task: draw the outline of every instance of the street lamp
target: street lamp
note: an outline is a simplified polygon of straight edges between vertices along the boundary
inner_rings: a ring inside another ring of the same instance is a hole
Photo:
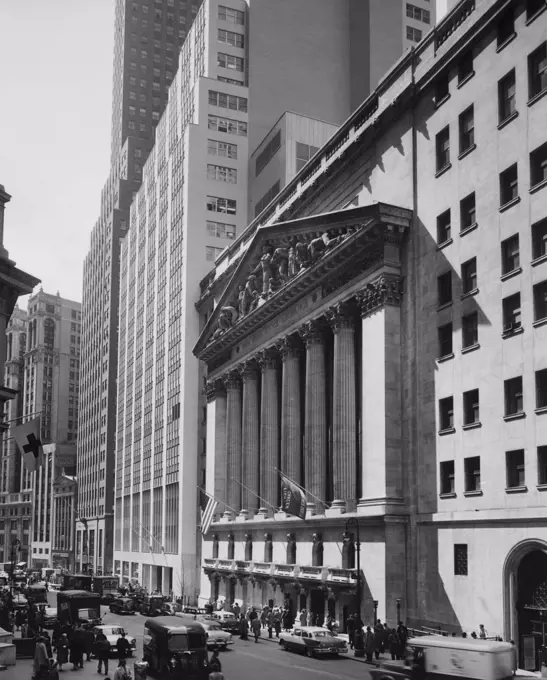
[[[361,616],[361,576],[360,553],[361,544],[360,541],[359,524],[357,518],[349,518],[346,523],[346,533],[351,525],[355,530],[355,536],[356,562],[357,572],[356,595],[356,612],[357,618],[354,633],[354,657],[364,657],[365,653],[364,646],[364,640],[362,627],[363,623]]]

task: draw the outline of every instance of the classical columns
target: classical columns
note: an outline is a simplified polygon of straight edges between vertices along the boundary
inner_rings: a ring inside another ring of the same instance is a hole
[[[326,367],[324,325],[321,321],[308,321],[299,331],[301,337],[305,344],[306,350],[305,409],[304,456],[305,477],[304,484],[305,488],[321,500],[326,498],[327,468],[327,428],[326,405]],[[315,498],[308,497],[308,504],[311,511],[316,509]]]
[[[226,450],[227,399],[223,383],[219,380],[208,382],[206,386],[207,408],[206,453],[206,490],[218,499],[221,503],[217,509],[221,512],[226,508],[221,504],[227,501],[227,463]]]
[[[242,436],[242,404],[241,383],[238,373],[234,371],[223,377],[227,395],[227,414],[226,437],[227,463],[227,478],[226,482],[227,494],[226,504],[236,510],[240,510],[241,488],[234,480],[241,480],[242,464],[241,452]],[[225,515],[231,517],[231,510],[226,511]]]
[[[283,339],[277,346],[282,358],[282,386],[281,441],[281,470],[297,483],[301,484],[301,463],[302,441],[300,379],[300,359],[301,345],[297,336],[291,335]]]
[[[261,513],[267,514],[271,506],[278,507],[278,475],[274,468],[279,467],[279,411],[278,388],[278,355],[274,349],[268,349],[259,353],[258,360],[262,372],[261,389],[260,445],[260,496],[267,502],[260,509]]]
[[[329,309],[327,316],[334,335],[333,386],[332,437],[333,455],[333,506],[345,509],[348,500],[353,502],[356,494],[356,383],[354,310],[351,304],[342,302]]]
[[[243,384],[242,444],[242,482],[245,487],[241,487],[241,508],[243,512],[254,511],[258,508],[258,496],[253,494],[259,494],[259,416],[259,385],[258,364],[253,360],[244,362],[240,368]]]

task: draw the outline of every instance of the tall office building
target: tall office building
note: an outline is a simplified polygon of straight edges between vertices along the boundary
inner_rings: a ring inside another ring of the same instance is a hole
[[[386,2],[386,14],[397,11],[396,39],[375,53],[367,43],[366,60],[361,63],[357,44],[374,32],[373,10],[364,3],[301,0],[288,2],[205,0],[180,54],[178,72],[171,86],[167,108],[156,130],[156,142],[144,167],[143,182],[131,206],[129,229],[121,244],[121,264],[114,551],[114,569],[125,579],[136,578],[148,588],[172,591],[191,601],[197,596],[197,486],[205,482],[205,398],[198,363],[191,352],[199,334],[199,318],[194,306],[199,294],[199,283],[220,253],[247,226],[248,199],[252,149],[288,109],[302,114],[285,116],[287,121],[300,120],[291,129],[290,144],[268,148],[262,168],[278,153],[291,153],[298,141],[319,148],[351,111],[353,98],[365,96],[379,62],[388,67],[404,51],[401,2]],[[300,165],[286,162],[285,182],[295,175]],[[302,24],[306,25],[306,41],[302,40]],[[226,324],[234,310],[226,310]],[[363,32],[354,34],[357,25]]]
[[[166,104],[169,86],[175,73],[179,51],[200,4],[200,0],[117,0],[115,14],[112,125],[110,173],[101,195],[100,215],[92,230],[89,250],[84,264],[83,287],[83,324],[80,428],[82,435],[78,443],[78,485],[80,513],[88,520],[86,524],[77,523],[77,545],[83,546],[92,535],[97,544],[89,554],[95,555],[92,568],[99,573],[112,572],[113,518],[113,495],[116,394],[117,344],[119,280],[119,242],[127,230],[129,205],[142,180],[142,167],[154,142],[154,129]],[[80,550],[78,565],[87,561]]]

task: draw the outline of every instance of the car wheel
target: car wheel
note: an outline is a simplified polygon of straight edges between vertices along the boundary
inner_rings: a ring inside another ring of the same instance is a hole
[[[309,658],[314,658],[314,653],[312,648],[310,647],[306,647],[305,652],[306,656]]]

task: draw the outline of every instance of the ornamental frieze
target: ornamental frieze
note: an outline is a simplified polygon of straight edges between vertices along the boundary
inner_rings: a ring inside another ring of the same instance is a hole
[[[393,305],[400,305],[403,291],[402,286],[402,280],[399,276],[389,275],[383,275],[374,281],[366,284],[365,288],[356,295],[359,304],[362,316],[366,316],[380,307],[386,304]]]

